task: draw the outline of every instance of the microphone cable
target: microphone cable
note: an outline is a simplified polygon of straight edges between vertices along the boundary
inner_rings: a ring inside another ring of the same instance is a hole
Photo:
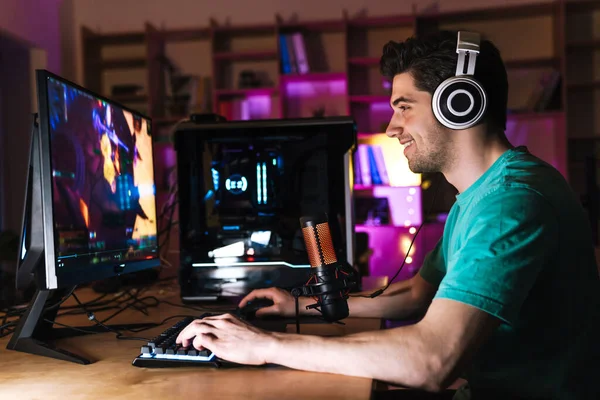
[[[387,285],[367,295],[349,295],[349,297],[368,298],[374,298],[380,295],[385,292],[393,282],[402,270],[410,253],[410,251],[422,227],[424,226],[425,222],[423,221],[415,233],[403,260],[400,267],[392,278],[388,281]],[[435,203],[436,198],[439,191],[441,180],[441,172],[436,181],[437,186],[436,188],[428,210],[426,214],[428,216],[431,212]]]

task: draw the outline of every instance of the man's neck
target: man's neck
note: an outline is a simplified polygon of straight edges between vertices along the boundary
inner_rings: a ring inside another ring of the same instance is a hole
[[[482,138],[476,135],[470,135],[466,132],[462,132],[466,134],[464,138],[456,143],[458,151],[456,159],[450,168],[446,171],[442,171],[447,181],[457,189],[460,194],[469,188],[474,183],[492,166],[497,159],[509,149],[513,147],[504,137],[500,137],[493,135]]]

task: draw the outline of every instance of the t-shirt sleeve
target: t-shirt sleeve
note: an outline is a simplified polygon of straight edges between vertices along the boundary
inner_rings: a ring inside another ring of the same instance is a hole
[[[485,196],[474,207],[471,220],[467,221],[469,227],[457,249],[448,256],[447,272],[436,294],[436,298],[448,298],[476,307],[510,324],[514,323],[527,296],[542,269],[558,247],[558,224],[556,214],[548,201],[535,191],[525,188],[499,188]]]
[[[419,271],[420,276],[427,282],[435,286],[438,286],[444,277],[446,269],[443,251],[443,236],[439,240],[434,249],[427,253],[425,257],[422,265]]]

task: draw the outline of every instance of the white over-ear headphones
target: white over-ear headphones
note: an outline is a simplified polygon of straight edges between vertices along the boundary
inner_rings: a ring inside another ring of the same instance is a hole
[[[432,107],[434,115],[441,124],[448,128],[457,130],[472,127],[481,121],[487,108],[487,96],[481,84],[474,79],[474,74],[477,56],[480,50],[480,34],[471,32],[458,32],[457,48],[458,58],[455,76],[448,78],[437,87],[432,98]],[[467,72],[464,71],[467,55],[468,59]]]

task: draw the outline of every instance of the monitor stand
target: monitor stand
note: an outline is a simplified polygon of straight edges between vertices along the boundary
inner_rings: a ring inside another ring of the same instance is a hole
[[[61,301],[70,291],[63,290],[38,290],[33,297],[29,307],[20,320],[8,344],[7,349],[48,357],[85,365],[93,363],[92,361],[83,357],[60,348],[51,343],[55,340],[88,334],[111,332],[101,325],[89,326],[81,326],[69,328],[53,328],[54,322],[59,309]],[[148,328],[154,326],[154,323],[141,323],[137,324],[105,325],[110,329],[120,331],[135,328]]]
[[[70,293],[70,289],[39,289],[44,287],[45,259],[44,222],[42,206],[41,144],[37,120],[37,114],[33,114],[29,166],[26,186],[25,207],[23,219],[23,230],[20,243],[22,247],[26,247],[27,251],[20,258],[16,278],[17,289],[22,289],[28,287],[32,284],[36,284],[38,289],[33,297],[27,310],[21,318],[8,344],[7,349],[54,358],[81,364],[91,364],[90,360],[57,347],[48,342],[56,339],[82,335],[87,333],[110,332],[105,328],[98,325],[89,327],[63,328],[52,328],[61,302],[65,295]],[[117,325],[107,327],[117,330],[123,330],[131,328],[152,327],[153,323]]]

